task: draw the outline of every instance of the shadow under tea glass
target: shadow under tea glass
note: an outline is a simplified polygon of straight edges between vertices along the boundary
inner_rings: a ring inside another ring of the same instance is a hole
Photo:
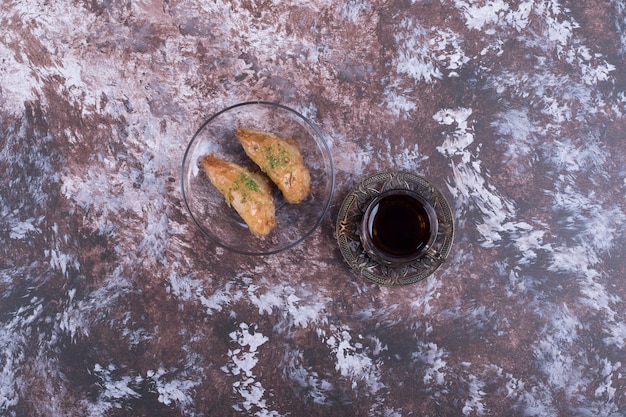
[[[427,254],[437,236],[438,224],[436,212],[430,203],[420,195],[410,190],[395,189],[384,192],[370,202],[367,206],[361,224],[360,237],[362,245],[369,256],[386,265],[398,265],[412,262]]]

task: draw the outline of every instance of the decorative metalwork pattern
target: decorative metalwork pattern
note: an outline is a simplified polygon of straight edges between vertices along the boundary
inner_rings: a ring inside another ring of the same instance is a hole
[[[340,208],[336,225],[336,236],[341,253],[348,264],[358,275],[374,283],[391,286],[399,286],[412,284],[422,280],[434,273],[445,261],[450,253],[454,235],[454,221],[452,211],[446,199],[436,187],[423,177],[408,171],[388,171],[375,174],[366,178],[357,184],[347,195]],[[401,189],[410,190],[419,194],[432,204],[435,209],[439,226],[437,236],[431,250],[424,256],[409,264],[394,266],[382,265],[368,256],[363,247],[359,233],[360,224],[368,203],[382,193],[394,189]]]

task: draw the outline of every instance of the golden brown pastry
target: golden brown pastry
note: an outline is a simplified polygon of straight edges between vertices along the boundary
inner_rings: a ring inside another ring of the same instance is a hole
[[[311,180],[309,171],[304,163],[301,151],[297,143],[291,139],[280,137],[272,133],[249,129],[240,128],[236,130],[235,135],[243,146],[248,156],[261,168],[279,188],[288,203],[299,203],[311,194]]]
[[[275,210],[272,193],[271,183],[266,176],[259,172],[254,171],[231,162],[225,161],[210,154],[202,159],[202,164],[211,181],[223,195],[227,204],[233,207],[246,223],[254,235],[264,236],[270,233],[276,225]]]

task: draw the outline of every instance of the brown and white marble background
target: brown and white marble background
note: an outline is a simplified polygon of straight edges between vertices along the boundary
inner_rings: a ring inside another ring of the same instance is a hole
[[[626,179],[626,4],[621,0],[352,0],[268,1],[233,0],[0,0],[0,416],[622,416],[626,414]],[[337,170],[336,194],[329,215],[315,234],[290,252],[264,258],[237,256],[216,247],[195,229],[181,203],[179,172],[183,151],[194,132],[209,115],[238,101],[275,100],[301,111],[318,125],[330,143]],[[383,288],[365,282],[347,270],[334,241],[334,221],[341,199],[356,181],[374,171],[400,167],[418,172],[441,187],[454,208],[458,232],[450,261],[435,276],[407,288]]]

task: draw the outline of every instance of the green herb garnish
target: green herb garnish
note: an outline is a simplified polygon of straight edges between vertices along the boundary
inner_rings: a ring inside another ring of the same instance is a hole
[[[248,196],[248,191],[259,192],[260,188],[258,184],[248,173],[243,172],[239,174],[239,175],[233,183],[231,191],[240,193],[242,201],[246,201]]]
[[[246,174],[245,183],[246,188],[247,188],[252,191],[258,191],[260,190],[259,186],[251,176],[247,175]]]
[[[276,169],[277,167],[289,165],[290,159],[288,152],[284,148],[284,147],[278,144],[272,144],[266,148],[266,159],[268,164],[271,169]],[[275,148],[278,147],[278,149]]]

